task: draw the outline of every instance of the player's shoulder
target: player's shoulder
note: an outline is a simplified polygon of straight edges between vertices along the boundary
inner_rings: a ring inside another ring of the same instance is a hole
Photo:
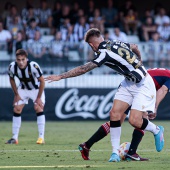
[[[170,70],[169,70],[165,68],[152,68],[154,69],[149,69],[147,70],[149,74],[156,75],[162,75],[160,76],[166,75],[170,75]]]
[[[15,61],[11,62],[9,65],[9,69],[14,68],[14,67],[16,63]]]
[[[149,68],[148,71],[155,71],[153,72],[162,71],[166,71],[164,72],[169,71],[170,71],[170,70],[169,70],[165,68]]]
[[[31,66],[32,67],[38,69],[36,68],[40,68],[39,64],[37,62],[33,61],[29,61],[29,62]]]

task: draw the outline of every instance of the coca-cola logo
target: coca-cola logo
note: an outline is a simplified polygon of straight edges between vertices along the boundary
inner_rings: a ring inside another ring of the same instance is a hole
[[[93,95],[89,96],[89,94],[80,96],[79,91],[79,89],[69,89],[61,96],[56,104],[55,109],[55,113],[58,118],[62,119],[66,119],[76,117],[81,117],[85,119],[90,118],[95,119],[97,114],[97,118],[104,119],[108,118],[109,116],[109,112],[111,108],[113,103],[113,99],[116,92],[116,90],[113,90],[104,96],[105,95]]]

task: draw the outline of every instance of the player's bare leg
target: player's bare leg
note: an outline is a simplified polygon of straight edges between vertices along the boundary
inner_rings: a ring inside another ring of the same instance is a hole
[[[78,148],[81,153],[82,158],[85,160],[90,160],[90,159],[89,155],[90,149],[94,143],[98,142],[99,141],[105,137],[106,137],[109,132],[110,134],[110,121],[107,122],[101,125],[97,131],[85,142],[79,145]],[[121,123],[122,125],[122,121],[123,123],[125,119],[127,115],[128,114],[123,114],[123,116],[121,118]]]
[[[153,133],[154,134],[156,149],[159,152],[163,149],[164,145],[164,139],[163,135],[164,129],[162,126],[158,126],[151,122],[145,118],[143,118],[143,112],[138,110],[132,109],[131,110],[129,120],[130,124],[135,127],[139,129],[149,131]]]
[[[120,160],[119,156],[118,151],[120,145],[121,129],[121,119],[124,114],[124,113],[128,108],[129,107],[128,103],[118,100],[114,100],[113,106],[110,112],[110,132],[111,138],[112,150],[112,154],[109,160],[109,162],[119,162]]]
[[[38,105],[35,103],[34,105],[34,109],[36,112],[37,118],[37,122],[38,130],[39,134],[38,139],[36,143],[39,144],[44,144],[45,143],[44,139],[45,125],[45,116],[43,110],[43,108],[42,108]]]
[[[12,134],[13,134],[12,138],[7,141],[6,144],[18,144],[18,140],[19,132],[21,125],[21,113],[25,105],[26,104],[21,104],[23,105],[14,105],[13,113],[12,128]]]

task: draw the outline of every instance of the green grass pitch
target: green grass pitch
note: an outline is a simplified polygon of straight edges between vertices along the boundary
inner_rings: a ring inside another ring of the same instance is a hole
[[[138,153],[143,157],[151,158],[148,162],[138,162],[134,161],[130,162],[123,161],[118,163],[112,163],[108,162],[110,157],[111,151],[110,135],[94,145],[91,149],[90,155],[91,161],[84,161],[81,156],[78,150],[78,145],[83,142],[87,140],[97,129],[105,121],[91,121],[87,122],[77,121],[70,121],[66,122],[46,122],[45,145],[37,145],[36,142],[38,135],[36,122],[23,122],[20,130],[19,141],[19,145],[8,145],[4,143],[11,137],[11,130],[12,122],[0,122],[0,169],[17,170],[15,169],[32,170],[60,169],[65,170],[82,170],[86,169],[95,170],[145,170],[159,170],[170,169],[170,121],[154,121],[155,124],[159,125],[163,125],[165,129],[165,144],[164,148],[162,152],[158,153],[155,149],[154,139],[152,133],[146,132],[140,145],[138,149]],[[122,127],[122,131],[121,142],[130,142],[133,130],[133,129],[126,120]]]

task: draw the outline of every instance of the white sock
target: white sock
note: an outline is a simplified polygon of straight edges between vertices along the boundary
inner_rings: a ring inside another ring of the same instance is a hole
[[[149,121],[148,120],[148,124],[144,130],[152,132],[154,135],[158,134],[160,130],[160,128],[156,125]]]
[[[45,125],[45,115],[40,115],[42,116],[37,116],[37,121],[39,136],[39,138],[43,138],[44,139]]]
[[[111,141],[112,147],[112,153],[116,153],[118,156],[118,151],[120,144],[121,129],[121,127],[113,127],[115,128],[111,127],[110,128]]]
[[[13,117],[12,129],[13,137],[11,138],[18,140],[19,131],[21,126],[21,116],[18,117],[14,116]]]

